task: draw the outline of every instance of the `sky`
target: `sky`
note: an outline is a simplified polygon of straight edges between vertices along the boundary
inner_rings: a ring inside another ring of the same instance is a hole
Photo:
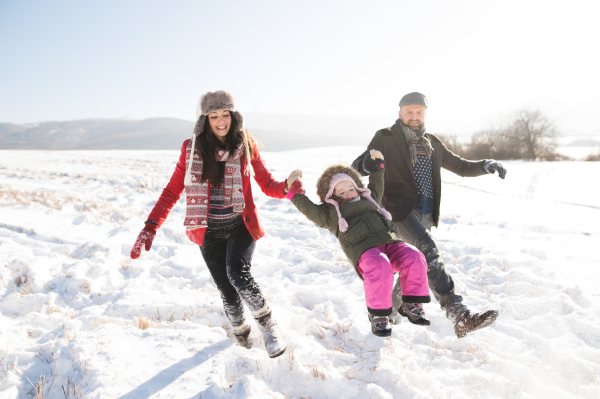
[[[198,97],[207,90],[226,89],[234,95],[240,111],[265,113],[356,116],[389,116],[392,123],[397,114],[399,98],[409,92],[420,91],[429,97],[428,125],[454,132],[481,129],[526,105],[547,111],[563,129],[585,132],[600,130],[595,110],[600,106],[600,25],[600,2],[594,1],[443,1],[175,1],[107,1],[99,2],[2,0],[0,10],[0,121],[20,124],[56,120],[129,117],[135,118],[170,117],[193,120]]]

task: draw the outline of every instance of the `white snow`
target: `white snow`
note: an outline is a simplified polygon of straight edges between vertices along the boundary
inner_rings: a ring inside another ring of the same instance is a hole
[[[443,171],[441,228],[433,231],[457,288],[472,311],[500,308],[500,318],[491,326],[459,340],[435,301],[424,306],[433,324],[425,329],[403,321],[388,340],[371,335],[361,283],[341,251],[335,237],[306,220],[289,201],[268,198],[254,185],[255,200],[268,235],[257,242],[252,271],[271,305],[289,347],[283,356],[270,360],[261,344],[249,351],[237,346],[222,310],[221,300],[197,247],[187,240],[182,225],[185,210],[180,201],[156,236],[152,249],[133,262],[128,253],[177,161],[178,151],[88,151],[58,152],[0,150],[0,398],[34,398],[33,384],[46,380],[43,398],[63,398],[69,388],[86,398],[340,398],[600,398],[600,264],[597,253],[600,235],[600,163],[568,162],[557,163],[503,162],[509,171],[505,181],[494,175],[467,179]],[[316,201],[315,182],[322,169],[334,162],[349,162],[364,149],[360,147],[340,147],[262,154],[276,178],[284,179],[292,169],[303,168],[306,191]]]

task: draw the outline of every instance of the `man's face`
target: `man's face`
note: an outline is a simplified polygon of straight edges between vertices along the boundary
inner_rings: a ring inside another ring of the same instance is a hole
[[[422,105],[412,104],[414,105],[406,105],[401,108],[399,112],[399,116],[402,122],[407,126],[416,131],[419,130],[425,121],[425,117],[427,112],[427,108]]]

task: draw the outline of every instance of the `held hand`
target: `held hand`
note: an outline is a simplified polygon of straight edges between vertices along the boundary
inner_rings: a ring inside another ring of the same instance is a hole
[[[289,190],[292,186],[293,182],[298,179],[302,178],[303,174],[302,175],[302,171],[297,169],[297,170],[292,171],[287,179],[287,190]]]
[[[493,174],[497,171],[499,176],[501,179],[505,179],[505,178],[507,171],[500,163],[494,160],[487,160],[484,165],[486,172]]]
[[[382,153],[376,150],[370,150],[370,156],[365,156],[362,162],[362,166],[363,170],[367,173],[371,173],[376,171],[383,167],[384,161]]]
[[[370,154],[372,159],[376,159],[378,158],[382,160],[384,159],[384,158],[383,154],[379,151],[375,150],[370,150]]]
[[[305,193],[304,186],[303,188],[303,183],[301,179],[296,179],[292,184],[290,189],[295,193],[304,195]]]
[[[145,227],[139,234],[135,242],[131,251],[130,256],[132,259],[136,259],[140,257],[142,248],[144,245],[146,251],[149,251],[152,245],[153,240],[156,234],[156,230],[158,226],[152,223],[145,223]]]

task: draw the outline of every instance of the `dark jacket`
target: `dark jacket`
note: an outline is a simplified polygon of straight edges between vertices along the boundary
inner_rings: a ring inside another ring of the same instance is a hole
[[[385,186],[381,205],[392,215],[393,221],[402,221],[409,215],[417,202],[418,190],[414,175],[407,142],[404,134],[399,126],[395,124],[391,127],[377,131],[365,152],[355,159],[352,165],[356,170],[362,171],[359,165],[372,148],[384,154],[385,162]],[[485,160],[473,161],[466,160],[449,151],[438,137],[434,135],[426,133],[433,147],[432,164],[434,199],[433,220],[437,228],[439,220],[439,212],[441,197],[441,180],[440,171],[442,167],[460,176],[467,177],[473,177],[488,174],[484,169]]]
[[[358,261],[364,252],[371,248],[381,245],[396,242],[402,242],[395,224],[383,216],[369,199],[363,198],[355,202],[348,202],[340,206],[340,212],[342,216],[348,223],[348,228],[345,233],[340,231],[338,223],[338,217],[335,207],[328,203],[317,205],[304,195],[295,194],[292,199],[293,203],[300,212],[317,225],[330,231],[337,237],[344,252],[354,267],[358,275],[362,278],[357,267]],[[371,196],[376,202],[380,203],[383,191],[384,168],[370,174],[368,187],[371,191]]]

